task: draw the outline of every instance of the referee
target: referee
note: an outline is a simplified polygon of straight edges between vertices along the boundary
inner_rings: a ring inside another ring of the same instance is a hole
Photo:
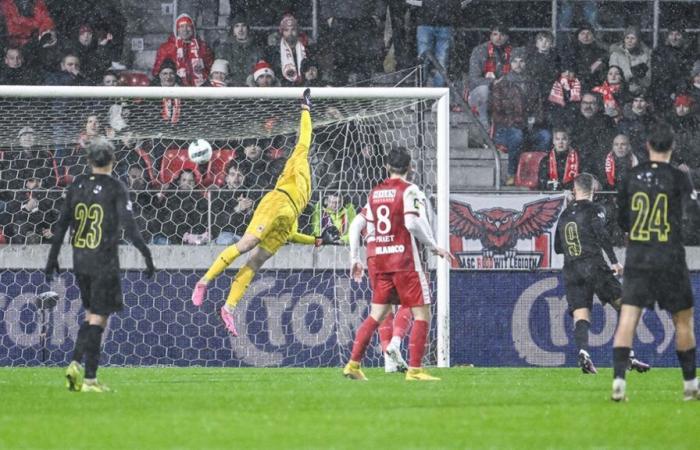
[[[71,391],[94,392],[107,392],[110,388],[97,381],[96,373],[98,368],[102,335],[110,314],[123,309],[118,252],[120,236],[120,225],[125,229],[127,237],[146,259],[146,275],[151,279],[155,270],[150,251],[136,226],[132,213],[132,207],[126,187],[111,176],[114,162],[114,146],[103,137],[92,141],[87,148],[87,157],[91,170],[91,175],[79,175],[67,189],[65,201],[54,235],[45,271],[48,281],[59,270],[58,257],[66,231],[71,228],[70,242],[73,248],[73,262],[75,277],[81,293],[82,304],[86,312],[85,320],[80,325],[71,362],[66,371],[67,386]],[[85,371],[83,380],[81,361],[85,358]]]

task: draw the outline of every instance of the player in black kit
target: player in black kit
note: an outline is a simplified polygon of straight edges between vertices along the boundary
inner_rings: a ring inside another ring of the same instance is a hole
[[[132,213],[132,208],[126,187],[111,176],[114,159],[114,146],[104,138],[92,141],[87,148],[87,158],[92,170],[91,175],[79,175],[67,189],[65,201],[55,232],[45,271],[48,280],[59,270],[58,257],[64,237],[69,225],[71,229],[70,241],[73,248],[73,269],[81,294],[82,304],[86,311],[85,321],[81,323],[76,340],[72,361],[66,370],[67,386],[71,391],[96,392],[110,391],[107,386],[97,381],[96,374],[99,361],[101,340],[109,315],[123,309],[118,250],[120,235],[120,225],[125,229],[127,237],[146,259],[146,275],[151,278],[155,270],[150,251],[136,226]],[[81,361],[85,356],[85,369],[84,380],[81,372]]]
[[[584,373],[596,375],[597,371],[588,352],[589,325],[594,293],[603,304],[609,303],[616,311],[620,312],[622,287],[615,275],[622,275],[623,268],[616,258],[610,237],[606,229],[605,209],[592,202],[597,182],[591,174],[583,173],[575,178],[573,187],[574,199],[561,214],[557,226],[555,240],[555,251],[564,255],[563,275],[569,309],[574,321],[574,340],[579,350],[578,363]],[[641,372],[647,372],[651,366],[638,360],[631,353],[626,367]],[[605,252],[612,266],[612,271],[602,256],[601,249]]]
[[[628,358],[634,335],[643,308],[653,308],[655,303],[672,314],[676,335],[675,339],[677,356],[681,366],[684,380],[684,400],[700,399],[696,374],[696,345],[693,327],[693,293],[691,288],[682,235],[683,210],[697,209],[697,197],[688,175],[670,165],[674,136],[669,126],[659,123],[649,135],[646,144],[650,160],[630,170],[618,193],[619,223],[623,231],[629,233],[629,242],[626,253],[626,270],[621,314],[613,345],[614,378],[612,392],[612,400],[619,401],[626,399],[625,364]]]

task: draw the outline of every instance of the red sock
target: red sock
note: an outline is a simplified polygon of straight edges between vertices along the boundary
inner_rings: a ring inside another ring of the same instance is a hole
[[[410,336],[409,343],[409,367],[414,368],[418,368],[422,366],[422,360],[425,353],[425,348],[429,327],[428,322],[421,320],[415,320],[413,326]]]
[[[367,346],[368,345],[373,334],[378,328],[379,324],[375,319],[370,316],[368,316],[358,329],[355,338],[351,355],[351,360],[354,361],[360,362],[362,359]]]
[[[385,352],[387,347],[391,341],[393,330],[393,322],[394,316],[392,312],[389,312],[386,317],[381,324],[379,328],[379,333],[382,352]]]
[[[402,306],[398,310],[394,319],[393,336],[396,336],[403,340],[410,325],[410,321],[412,316],[411,308]]]

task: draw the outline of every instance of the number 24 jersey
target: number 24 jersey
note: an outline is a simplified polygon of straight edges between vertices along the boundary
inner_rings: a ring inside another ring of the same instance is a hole
[[[648,161],[635,167],[628,174],[618,192],[619,215],[618,220],[620,227],[630,235],[625,264],[627,268],[672,270],[680,265],[685,265],[685,253],[682,234],[683,212],[686,202],[695,201],[695,194],[687,174],[666,163]]]

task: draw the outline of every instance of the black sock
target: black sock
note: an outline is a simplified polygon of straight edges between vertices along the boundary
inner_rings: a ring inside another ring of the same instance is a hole
[[[76,338],[72,360],[77,362],[82,363],[83,356],[85,351],[85,346],[87,338],[87,330],[90,324],[86,321],[83,321],[80,325],[78,333]]]
[[[590,322],[586,320],[579,320],[575,322],[574,331],[574,337],[575,343],[578,349],[588,351],[588,342],[589,334]]]
[[[626,372],[629,362],[629,357],[631,348],[627,347],[613,347],[613,358],[614,378],[625,379]]]
[[[696,378],[696,348],[694,347],[690,349],[683,351],[676,351],[677,355],[682,371],[684,380],[688,381],[692,380]]]
[[[87,337],[85,347],[85,379],[92,379],[96,378],[96,374],[99,362],[101,342],[102,334],[104,330],[103,328],[97,325],[89,325],[87,331]]]

